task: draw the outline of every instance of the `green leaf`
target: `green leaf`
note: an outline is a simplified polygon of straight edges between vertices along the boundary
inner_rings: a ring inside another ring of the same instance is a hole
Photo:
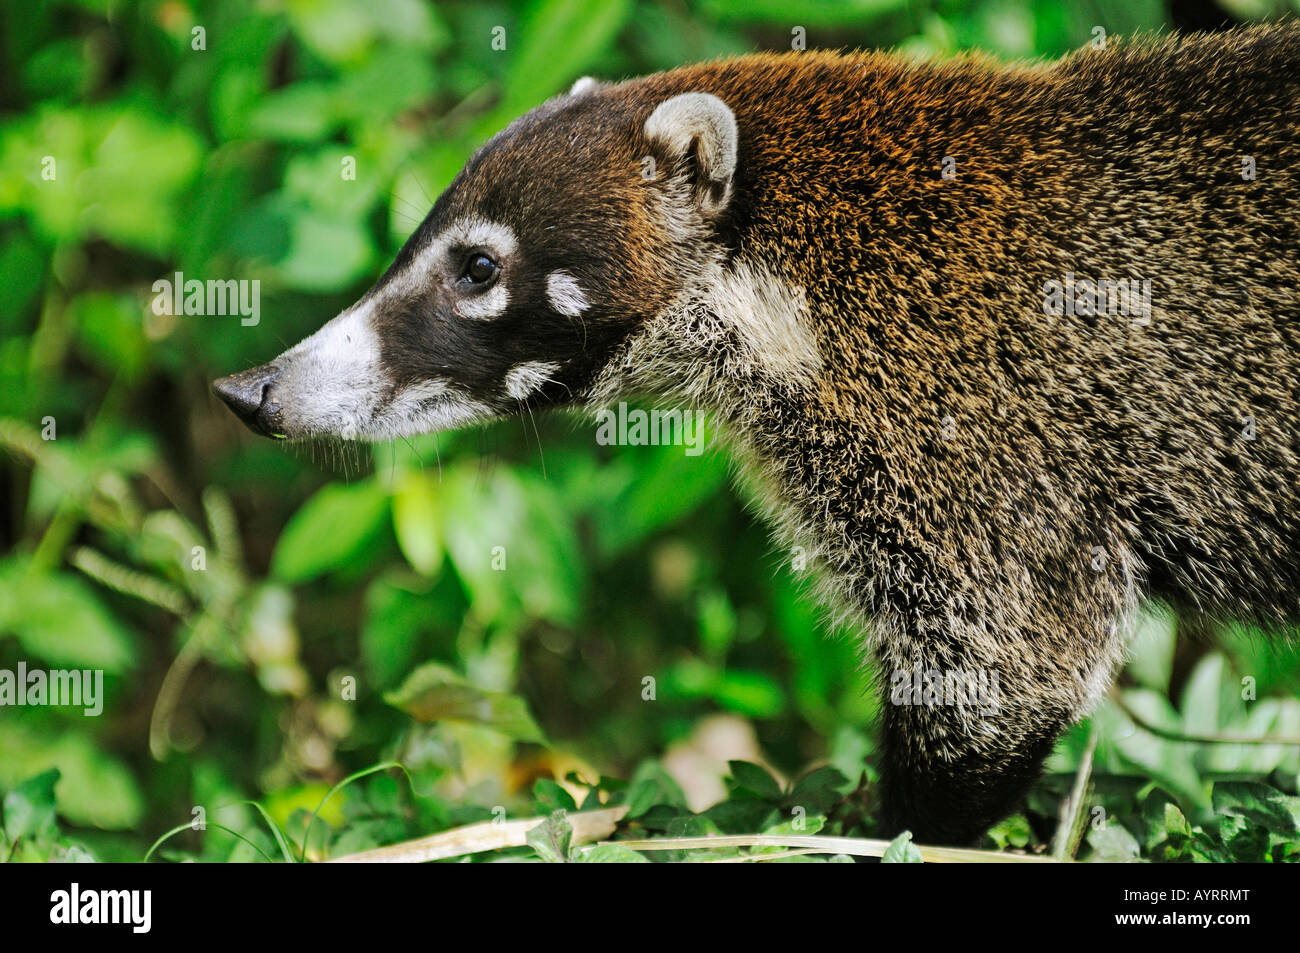
[[[1270,833],[1266,828],[1252,823],[1243,817],[1225,816],[1219,819],[1219,833],[1225,847],[1235,863],[1260,863],[1265,861],[1270,840]]]
[[[1244,818],[1272,833],[1290,836],[1300,834],[1300,797],[1288,795],[1265,784],[1257,782],[1221,781],[1214,785],[1212,798],[1215,813]]]
[[[905,831],[892,840],[881,859],[881,863],[923,863],[922,854],[912,841],[912,835],[910,831]]]
[[[686,811],[687,805],[685,795],[672,777],[655,761],[645,761],[640,764],[630,780],[625,803],[629,806],[628,818],[636,818],[642,816],[655,806],[666,806]]]
[[[705,22],[772,24],[798,23],[808,28],[822,27],[828,30],[838,27],[856,27],[876,17],[901,10],[907,6],[907,0],[804,0],[798,7],[798,18],[790,21],[791,7],[788,0],[746,0],[740,3],[733,0],[703,0],[700,21]],[[822,45],[814,34],[807,39],[808,48]]]
[[[284,193],[295,202],[308,206],[325,215],[347,221],[356,220],[371,209],[381,194],[375,183],[375,176],[361,174],[365,169],[357,149],[346,149],[336,144],[329,144],[313,152],[297,155],[290,159],[285,175]],[[356,178],[343,178],[345,160],[350,156],[359,163]]]
[[[165,118],[130,111],[124,113],[106,129],[104,138],[94,154],[94,165],[76,185],[87,201],[86,221],[96,232],[121,245],[163,255],[184,220],[177,206],[201,166],[203,144],[193,129]],[[157,219],[166,214],[166,223]]]
[[[770,801],[747,796],[733,796],[712,806],[704,812],[705,817],[713,823],[723,832],[729,834],[747,834],[778,822],[782,818]]]
[[[427,101],[437,86],[436,77],[432,64],[422,57],[413,54],[408,48],[378,48],[364,66],[342,77],[335,99],[336,109],[360,128],[393,121],[404,111]],[[336,165],[333,175],[338,176]]]
[[[1186,846],[1192,834],[1191,826],[1180,808],[1163,789],[1154,786],[1143,800],[1141,808],[1141,843],[1148,852],[1164,841],[1163,851],[1167,854],[1178,853]]]
[[[448,599],[439,599],[428,583],[404,570],[388,572],[371,582],[365,593],[363,622],[360,640],[362,658],[374,686],[389,687],[410,671],[421,656],[423,640],[441,625],[455,626],[457,620],[449,615],[455,608]]]
[[[1200,807],[1209,807],[1209,799],[1193,762],[1193,753],[1187,745],[1173,744],[1138,727],[1114,704],[1104,704],[1093,718],[1098,724],[1101,741],[1098,747],[1099,756],[1110,752],[1110,757],[1129,770],[1135,767],[1179,798],[1183,803]],[[1183,731],[1182,720],[1163,695],[1144,689],[1130,689],[1123,692],[1124,701],[1149,723],[1173,731]],[[1105,764],[1104,757],[1099,757],[1099,763]]]
[[[1018,813],[1001,821],[987,832],[987,836],[991,838],[1000,850],[1004,850],[1009,847],[1016,848],[1024,848],[1030,843],[1033,833],[1026,815]]]
[[[657,531],[682,520],[726,484],[728,464],[721,454],[707,452],[697,456],[686,456],[683,447],[677,446],[628,447],[624,452],[635,466],[630,475],[630,482],[611,500],[600,501],[596,517],[597,533],[603,551],[609,556],[616,556],[629,550]],[[707,428],[712,418],[700,422],[699,427]]]
[[[399,546],[410,564],[423,575],[433,575],[441,564],[443,556],[441,537],[441,518],[437,488],[430,477],[411,469],[401,478],[393,494],[392,509],[394,528]]]
[[[1185,836],[1190,836],[1192,832],[1188,821],[1176,804],[1168,803],[1165,806],[1164,829],[1168,834],[1179,834]]]
[[[145,337],[140,316],[139,302],[131,295],[102,293],[87,293],[74,298],[69,308],[69,315],[75,323],[78,330],[80,348],[90,360],[102,367],[115,369],[127,381],[133,381],[148,363],[149,343]]]
[[[1168,690],[1172,670],[1176,636],[1176,621],[1173,612],[1167,606],[1146,604],[1141,609],[1130,649],[1131,655],[1126,669],[1142,686],[1161,692]]]
[[[540,812],[550,813],[557,810],[572,811],[577,811],[577,804],[567,790],[551,778],[541,778],[536,781],[533,791],[534,802]]]
[[[771,676],[762,672],[725,669],[701,659],[688,657],[677,662],[668,672],[667,691],[685,698],[707,697],[715,701],[723,708],[754,718],[771,718],[785,710],[785,695],[779,683]]]
[[[13,633],[25,651],[54,667],[99,669],[114,674],[124,672],[135,664],[135,647],[127,633],[103,605],[92,589],[78,577],[60,572],[28,572],[26,561],[10,560],[0,564],[0,634]]]
[[[58,769],[54,768],[28,779],[6,794],[3,801],[3,829],[9,840],[16,841],[22,838],[38,838],[55,833],[57,827],[55,817],[55,786],[61,776]]]
[[[744,792],[763,800],[778,801],[782,796],[782,790],[775,778],[760,766],[740,760],[734,760],[728,762],[731,775],[731,787],[733,791]]]
[[[777,823],[764,827],[762,832],[767,835],[814,835],[821,831],[827,823],[827,818],[820,814],[803,814],[787,812],[785,818]],[[763,848],[763,850],[783,850],[786,848]]]
[[[337,783],[326,792],[310,815],[303,832],[302,847],[299,860],[305,860],[309,844],[312,827],[318,817],[322,816],[327,804],[338,793],[354,782],[375,774],[392,769],[397,769],[407,774],[405,766],[399,762],[393,761],[386,761],[357,771],[349,775]]]
[[[0,215],[18,208],[30,217],[37,234],[70,247],[89,237],[102,237],[117,246],[165,258],[184,219],[179,206],[198,169],[203,153],[199,136],[185,124],[169,121],[143,108],[115,103],[67,108],[47,103],[0,131]],[[36,179],[43,155],[57,158],[56,177],[47,183]]]
[[[35,300],[40,292],[47,264],[38,247],[23,230],[13,230],[0,245],[0,275],[5,275],[5,281],[0,283],[0,330],[7,334],[17,334],[26,317],[25,311]]]
[[[300,82],[262,97],[249,116],[249,131],[255,137],[303,143],[316,142],[325,139],[338,124],[337,114],[334,108],[334,88],[328,84],[316,82]]]
[[[368,273],[376,254],[374,244],[367,227],[361,218],[322,213],[313,209],[296,207],[288,209],[289,243],[285,255],[275,263],[280,280],[293,289],[318,293],[344,291]]]
[[[288,0],[285,6],[294,31],[306,46],[324,60],[337,66],[356,68],[381,41],[398,44],[408,56],[422,56],[439,48],[449,40],[446,27],[438,18],[436,8],[419,0],[372,0],[361,5],[348,0]]]
[[[789,804],[802,807],[810,814],[818,813],[823,814],[829,812],[841,799],[850,782],[840,771],[831,766],[824,766],[806,774],[795,783],[787,799]]]
[[[527,832],[526,841],[536,852],[543,861],[554,863],[568,862],[573,831],[563,810],[556,810],[543,822]]]
[[[463,677],[442,665],[430,662],[416,669],[397,690],[385,694],[385,700],[420,721],[427,722],[451,721],[481,725],[492,729],[516,741],[544,743],[544,737],[521,698],[503,693],[486,691],[473,686]]]
[[[344,0],[288,0],[285,6],[294,31],[306,46],[326,61],[338,64],[345,64],[359,60],[374,41],[375,32],[371,16],[364,4],[349,3]]]
[[[76,824],[114,830],[130,829],[138,824],[143,813],[143,798],[133,776],[121,761],[99,750],[88,735],[65,732],[56,734],[47,730],[34,730],[15,723],[0,720],[0,787],[16,786],[21,780],[53,768],[58,768],[59,778],[54,790],[59,814]]]
[[[560,91],[567,83],[576,78],[615,37],[632,8],[631,0],[540,0],[527,5],[521,17],[522,23],[518,38],[507,36],[510,64],[505,83],[505,95],[490,124],[499,125],[536,104],[539,92],[543,97]]]
[[[574,861],[581,863],[651,863],[649,859],[636,851],[618,844],[600,844],[592,847],[581,849],[575,854]]]
[[[288,522],[277,544],[272,559],[271,570],[273,575],[288,582],[301,582],[342,567],[362,550],[380,528],[386,515],[389,501],[385,489],[372,478],[352,485],[329,483],[305,502]]]
[[[1197,734],[1212,734],[1220,730],[1225,721],[1224,685],[1229,673],[1226,659],[1221,653],[1213,652],[1201,659],[1191,673],[1183,690],[1180,708],[1183,715],[1183,730]]]
[[[447,552],[469,595],[472,613],[483,622],[512,621],[519,613],[565,625],[577,622],[586,580],[585,567],[566,508],[547,485],[525,474],[499,469],[485,482],[477,466],[460,465],[446,468],[439,494]]]
[[[1087,839],[1094,852],[1090,860],[1098,862],[1134,862],[1140,860],[1140,845],[1134,836],[1124,827],[1113,820],[1108,820],[1101,829],[1089,828]]]

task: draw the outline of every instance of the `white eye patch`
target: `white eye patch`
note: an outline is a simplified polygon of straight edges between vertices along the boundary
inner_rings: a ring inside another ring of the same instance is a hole
[[[558,364],[545,362],[528,362],[512,368],[506,375],[504,381],[507,394],[517,400],[522,400],[545,384],[558,369]]]
[[[496,317],[504,313],[509,303],[509,291],[501,280],[490,289],[476,296],[462,299],[456,303],[455,309],[458,314],[465,317],[477,319],[488,319]]]
[[[547,293],[550,304],[556,312],[571,317],[576,317],[588,308],[589,304],[581,288],[573,276],[561,270],[556,270],[547,277]]]
[[[429,275],[439,273],[447,267],[448,255],[455,249],[482,249],[501,264],[517,250],[518,242],[513,230],[507,225],[476,217],[469,217],[455,221],[432,239],[401,272],[391,280],[392,292],[398,294],[417,294],[427,281]],[[475,318],[489,318],[503,313],[510,296],[502,289],[500,296],[492,294],[502,287],[499,283],[491,292],[458,311],[465,316]]]
[[[479,218],[469,218],[456,221],[442,232],[430,245],[430,250],[460,246],[468,248],[479,247],[488,249],[501,258],[509,257],[517,249],[517,240],[512,229],[506,225]]]

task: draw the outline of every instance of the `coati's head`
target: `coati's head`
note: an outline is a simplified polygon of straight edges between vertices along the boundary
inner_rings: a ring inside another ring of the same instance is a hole
[[[604,87],[584,78],[569,92],[521,117],[481,148],[438,200],[387,271],[360,301],[270,363],[215,381],[216,393],[257,433],[284,438],[382,439],[424,433],[541,406],[581,402],[629,333],[686,293],[724,253],[718,227],[731,198],[739,138],[733,112],[716,96],[693,92],[651,99],[632,86]]]

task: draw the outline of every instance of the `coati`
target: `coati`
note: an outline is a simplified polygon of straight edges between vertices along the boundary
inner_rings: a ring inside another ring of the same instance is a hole
[[[859,622],[888,686],[931,686],[974,675],[997,687],[993,704],[965,704],[950,691],[892,691],[883,715],[882,828],[932,842],[967,843],[1018,803],[1062,729],[1084,716],[1107,688],[1123,655],[1134,609],[1144,597],[1273,628],[1300,617],[1300,124],[1300,28],[1268,25],[1214,36],[1107,43],[1052,64],[1001,66],[976,57],[931,66],[879,53],[748,55],[608,85],[586,79],[512,123],[474,154],[372,289],[358,303],[270,363],[215,382],[216,391],[251,428],[270,437],[389,439],[557,405],[598,408],[637,392],[712,411],[724,421],[745,475],[785,542],[816,554],[825,600]]]

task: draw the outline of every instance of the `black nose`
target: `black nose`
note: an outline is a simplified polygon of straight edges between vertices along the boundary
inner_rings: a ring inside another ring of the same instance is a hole
[[[280,405],[273,397],[273,386],[281,372],[275,365],[267,364],[216,380],[212,385],[215,392],[247,426],[255,432],[266,436],[281,437]]]

